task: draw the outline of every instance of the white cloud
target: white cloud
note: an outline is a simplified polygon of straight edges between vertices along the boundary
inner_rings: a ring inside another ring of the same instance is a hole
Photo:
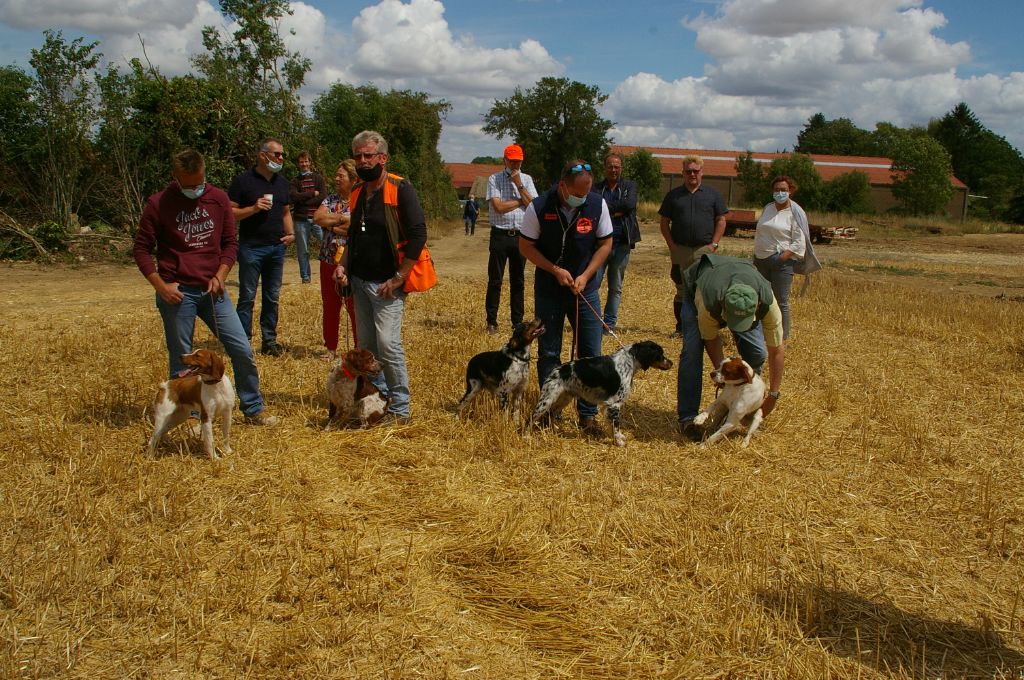
[[[151,27],[154,21],[173,27],[181,28],[187,25],[196,12],[196,5],[180,0],[74,0],[0,0],[0,21],[19,28],[43,28],[56,26],[77,28],[87,32],[108,36],[120,34],[132,34]]]

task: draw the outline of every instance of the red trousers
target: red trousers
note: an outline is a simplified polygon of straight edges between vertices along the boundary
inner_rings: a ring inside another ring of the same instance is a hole
[[[320,279],[320,287],[323,305],[323,336],[325,347],[332,352],[336,352],[338,347],[341,308],[343,301],[348,314],[352,337],[352,347],[357,346],[356,328],[354,302],[351,296],[343,298],[338,294],[333,275],[336,268],[336,264],[320,261],[319,265]]]

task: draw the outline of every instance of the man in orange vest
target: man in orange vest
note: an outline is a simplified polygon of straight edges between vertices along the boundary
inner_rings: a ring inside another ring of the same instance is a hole
[[[340,285],[350,285],[355,304],[357,335],[360,347],[370,350],[383,365],[383,375],[374,377],[374,383],[389,400],[388,414],[382,422],[405,424],[410,418],[409,381],[401,330],[406,295],[404,284],[428,239],[425,216],[411,182],[386,171],[388,152],[387,142],[378,132],[367,130],[356,135],[352,142],[352,154],[361,183],[354,188],[350,197],[351,215],[347,247],[334,275]]]

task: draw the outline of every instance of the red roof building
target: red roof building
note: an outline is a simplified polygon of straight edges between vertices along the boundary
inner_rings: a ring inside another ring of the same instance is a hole
[[[481,206],[486,196],[487,180],[489,176],[503,169],[504,165],[461,163],[445,163],[446,167],[452,179],[453,185],[460,199],[466,199],[471,193],[477,199]]]
[[[743,188],[737,177],[735,166],[737,158],[744,156],[747,151],[733,151],[698,149],[682,149],[613,145],[612,150],[627,156],[643,147],[660,161],[662,168],[662,190],[666,192],[683,183],[682,166],[684,156],[693,155],[701,157],[704,161],[704,181],[719,190],[729,206],[740,205],[742,201]],[[821,179],[827,182],[845,173],[859,171],[867,175],[871,186],[872,202],[877,212],[884,212],[900,204],[891,193],[892,180],[891,159],[882,157],[833,156],[810,154]],[[955,177],[950,177],[955,191],[945,211],[950,215],[962,219],[966,216],[967,186]],[[751,155],[756,162],[768,164],[776,158],[790,156],[788,153],[755,153]]]

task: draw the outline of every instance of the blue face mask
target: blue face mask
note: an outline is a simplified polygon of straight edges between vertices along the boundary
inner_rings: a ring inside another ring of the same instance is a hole
[[[574,209],[579,207],[583,205],[586,201],[586,195],[579,197],[575,196],[571,194],[567,194],[565,197],[566,202],[570,207]]]
[[[789,191],[775,191],[772,196],[775,202],[779,204],[783,204],[789,200]]]
[[[310,170],[303,170],[305,171],[300,171],[300,175],[305,176],[312,174],[312,171]]]
[[[186,198],[194,200],[202,196],[205,191],[205,183],[198,185],[192,189],[181,188],[181,192]]]

